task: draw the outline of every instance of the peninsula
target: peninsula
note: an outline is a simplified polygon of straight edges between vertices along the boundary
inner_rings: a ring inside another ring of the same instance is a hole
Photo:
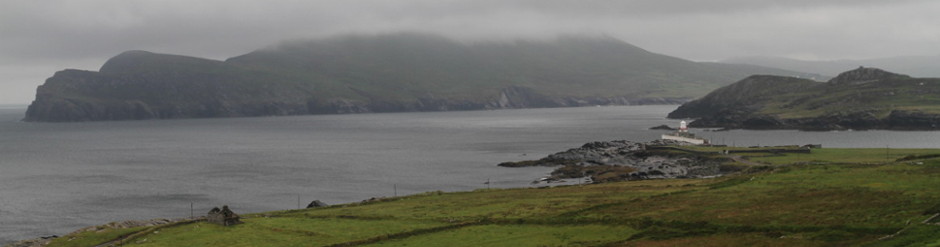
[[[755,75],[716,90],[701,98],[684,104],[674,111],[668,114],[668,118],[691,118],[696,120],[690,123],[690,127],[713,127],[735,129],[865,130],[870,129],[909,130],[936,130],[940,128],[940,78],[915,78],[874,68],[861,67],[841,74],[825,83],[802,78],[764,75]]]
[[[691,143],[672,140],[658,140],[647,142],[636,142],[623,140],[603,141],[587,143],[578,148],[574,148],[536,160],[501,163],[497,166],[508,167],[546,166],[556,167],[547,181],[585,177],[594,182],[607,182],[652,179],[679,178],[698,178],[715,176],[739,170],[732,167],[733,160],[722,156],[715,152],[701,152],[684,148],[683,146],[693,147]]]

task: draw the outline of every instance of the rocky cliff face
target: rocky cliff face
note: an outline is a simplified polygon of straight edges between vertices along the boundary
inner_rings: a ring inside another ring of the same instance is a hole
[[[80,121],[161,119],[178,118],[228,117],[303,114],[308,113],[307,96],[284,85],[249,85],[239,83],[240,79],[221,73],[192,73],[176,71],[126,74],[68,70],[57,73],[37,89],[37,97],[27,110],[25,121],[67,122]],[[195,76],[200,80],[191,80]]]
[[[342,95],[329,96],[320,91],[318,86],[301,83],[276,71],[248,69],[218,61],[137,51],[130,51],[122,54],[106,62],[99,72],[74,70],[65,70],[58,72],[37,89],[36,98],[26,112],[25,121],[56,122],[190,118],[239,117],[288,115],[420,111],[437,111],[561,107],[604,105],[671,104],[683,103],[686,98],[649,98],[630,96],[602,97],[548,96],[528,87],[510,85],[492,94],[474,98],[437,97],[429,95],[389,99],[380,94],[357,90],[343,89],[353,92]]]
[[[425,97],[402,101],[393,101],[369,98],[342,98],[322,99],[298,86],[281,83],[259,84],[239,83],[242,79],[223,74],[205,74],[199,76],[199,80],[179,79],[187,76],[177,73],[158,73],[136,74],[108,73],[73,70],[65,70],[57,73],[37,89],[36,99],[27,109],[25,121],[48,122],[62,122],[120,120],[270,116],[316,114],[338,114],[384,112],[470,110],[525,108],[565,107],[603,105],[676,104],[686,101],[681,98],[576,97],[553,97],[542,95],[526,87],[511,86],[490,97],[472,100],[459,100],[443,98]]]
[[[920,79],[872,68],[863,68],[845,72],[825,83],[817,82],[796,78],[769,76],[754,76],[715,91],[700,99],[688,102],[669,114],[669,118],[694,118],[691,127],[709,127],[759,129],[843,130],[850,129],[862,130],[867,129],[934,130],[939,129],[940,113],[932,110],[940,101],[932,96],[940,92],[940,79]]]

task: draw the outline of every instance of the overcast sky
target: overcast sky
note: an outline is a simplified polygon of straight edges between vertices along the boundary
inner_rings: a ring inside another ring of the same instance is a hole
[[[125,0],[0,0],[0,104],[27,104],[33,99],[35,88],[56,71],[68,68],[95,70],[108,58],[126,50],[139,50],[222,59],[242,54],[287,40],[312,39],[351,33],[380,33],[400,31],[417,31],[437,33],[460,40],[474,41],[551,38],[558,34],[575,34],[608,35],[654,52],[699,61],[711,61],[734,57],[762,55],[818,60],[868,58],[913,55],[940,55],[940,1],[932,0],[602,0],[351,0],[332,1],[300,0],[265,1],[223,0],[157,0],[147,1]]]

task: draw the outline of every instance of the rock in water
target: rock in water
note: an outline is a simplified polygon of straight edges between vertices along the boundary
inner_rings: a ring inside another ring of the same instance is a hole
[[[653,130],[678,130],[676,129],[664,124],[664,125],[655,126],[648,129]]]

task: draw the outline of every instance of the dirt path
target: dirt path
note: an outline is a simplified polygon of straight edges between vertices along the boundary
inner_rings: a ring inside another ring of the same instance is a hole
[[[125,243],[138,237],[149,234],[160,229],[170,227],[193,223],[203,221],[205,220],[202,218],[197,218],[195,219],[179,219],[171,220],[165,223],[157,222],[162,224],[159,224],[150,226],[139,231],[137,231],[120,236],[115,239],[109,241],[95,246],[96,247],[102,247],[121,246]],[[141,222],[147,222],[145,221],[138,221]]]

